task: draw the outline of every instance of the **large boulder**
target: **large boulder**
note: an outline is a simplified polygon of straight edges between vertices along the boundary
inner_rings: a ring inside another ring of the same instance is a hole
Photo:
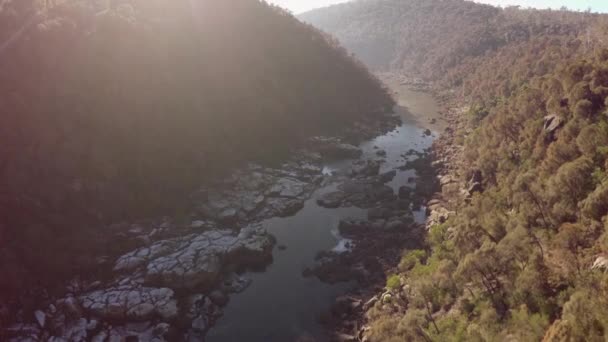
[[[307,184],[297,180],[288,178],[281,178],[272,186],[268,193],[268,195],[277,197],[296,198],[304,193]]]
[[[551,141],[555,139],[557,131],[562,127],[565,123],[564,119],[558,115],[554,114],[550,115],[544,117],[544,125],[543,127],[546,134],[547,139]]]
[[[301,209],[305,200],[309,197],[315,187],[312,183],[319,179],[310,175],[320,173],[320,168],[314,164],[306,163],[300,164],[293,162],[284,164],[284,169],[277,169],[263,168],[259,166],[251,166],[247,169],[237,171],[218,185],[200,192],[197,197],[199,214],[209,220],[221,223],[226,226],[278,216],[284,217],[291,215]]]
[[[331,192],[324,194],[317,199],[317,204],[320,206],[327,208],[337,208],[341,206],[346,196],[345,192],[337,191],[335,192]]]
[[[601,270],[605,272],[608,271],[608,258],[604,256],[600,256],[598,257],[597,257],[592,266],[591,269]]]
[[[116,262],[114,270],[119,271],[143,271],[144,280],[146,284],[174,288],[183,288],[206,287],[211,286],[217,279],[220,272],[227,263],[247,263],[266,260],[270,254],[275,240],[260,226],[253,225],[243,229],[237,234],[228,230],[215,230],[157,242],[150,246],[141,248],[121,256]]]

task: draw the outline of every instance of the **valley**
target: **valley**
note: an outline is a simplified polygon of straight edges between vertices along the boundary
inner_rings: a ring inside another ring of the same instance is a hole
[[[151,341],[270,342],[535,341],[552,342],[605,341],[608,329],[608,76],[608,14],[493,6],[462,0],[359,0],[317,9],[296,16],[279,7],[258,0],[116,1],[109,2],[0,0],[0,109],[4,113],[0,149],[0,273],[8,275],[0,283],[0,341]]]

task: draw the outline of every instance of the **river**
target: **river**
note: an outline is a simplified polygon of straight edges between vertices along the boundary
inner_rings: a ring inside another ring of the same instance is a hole
[[[325,209],[316,204],[317,196],[335,189],[336,184],[329,184],[315,192],[300,211],[291,217],[270,219],[263,222],[264,226],[278,241],[273,253],[273,263],[262,272],[251,272],[246,275],[254,281],[246,291],[232,296],[222,316],[208,333],[206,340],[212,342],[245,341],[259,342],[310,341],[327,341],[318,318],[329,309],[335,298],[357,285],[353,283],[330,285],[322,282],[315,277],[304,277],[301,272],[314,264],[315,257],[319,251],[344,249],[345,242],[337,232],[338,222],[344,218],[365,218],[367,210],[356,208]],[[364,152],[362,159],[378,159],[377,151],[386,150],[386,161],[381,168],[381,172],[397,170],[397,175],[389,184],[396,192],[400,186],[416,186],[407,180],[415,175],[415,170],[398,170],[405,162],[403,154],[410,150],[422,151],[430,146],[442,127],[437,118],[432,125],[429,120],[439,117],[439,108],[430,94],[410,90],[394,82],[386,82],[395,92],[397,102],[395,112],[402,118],[402,124],[389,133],[363,143],[359,146]],[[324,167],[327,172],[340,171],[349,167],[352,159],[329,164]],[[424,222],[426,213],[423,209],[413,213],[417,222]],[[429,137],[423,133],[428,127],[433,134]]]

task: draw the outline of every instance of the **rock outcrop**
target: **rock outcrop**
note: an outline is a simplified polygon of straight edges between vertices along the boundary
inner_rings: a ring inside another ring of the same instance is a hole
[[[121,286],[90,292],[79,297],[79,301],[86,312],[102,319],[113,320],[125,320],[129,319],[137,321],[142,321],[149,320],[156,317],[166,320],[174,319],[178,313],[177,301],[174,297],[174,291],[166,288],[133,287],[128,285],[126,286]]]
[[[122,256],[117,260],[113,270],[117,271],[140,274],[145,284],[181,289],[186,288],[210,288],[216,281],[225,264],[229,263],[241,263],[260,262],[269,258],[274,241],[260,225],[252,225],[243,229],[237,234],[228,230],[217,230],[205,232],[201,234],[193,234],[183,237],[159,241],[148,247],[143,247]]]

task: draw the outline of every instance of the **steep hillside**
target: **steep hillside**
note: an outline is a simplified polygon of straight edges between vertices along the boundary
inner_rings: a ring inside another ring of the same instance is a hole
[[[592,21],[597,19],[598,15],[558,11],[520,10],[514,7],[504,9],[462,0],[402,1],[397,0],[358,0],[311,11],[300,15],[301,19],[335,36],[349,50],[370,66],[382,70],[398,70],[403,69],[427,78],[449,78],[454,84],[461,80],[464,72],[477,63],[476,59],[495,52],[505,46],[514,46],[539,36],[575,36],[584,32]]]
[[[206,180],[232,166],[243,162],[280,159],[289,147],[312,135],[332,132],[349,123],[383,113],[393,102],[377,80],[325,35],[282,10],[259,1],[244,0],[156,1],[141,0],[102,2],[76,1],[51,1],[57,6],[46,9],[39,0],[8,0],[0,3],[0,106],[2,114],[0,160],[0,236],[4,274],[15,274],[11,282],[1,282],[0,293],[8,294],[6,287],[19,287],[19,273],[30,270],[39,280],[61,278],[60,270],[68,272],[86,263],[99,244],[93,243],[104,233],[95,227],[110,221],[148,215],[170,214],[184,207],[188,193]]]
[[[586,13],[510,9],[502,10],[463,1],[390,1],[376,0],[355,2],[309,13],[302,17],[346,39],[345,44],[351,46],[351,37],[364,41],[377,36],[376,31],[354,30],[349,28],[373,27],[388,36],[397,31],[385,68],[421,76],[434,82],[436,90],[452,94],[452,105],[471,108],[460,117],[463,124],[457,132],[449,131],[445,134],[454,137],[452,143],[464,145],[458,168],[442,179],[443,193],[439,194],[441,221],[430,226],[424,250],[404,251],[402,260],[387,283],[387,294],[367,312],[365,333],[369,341],[604,341],[608,333],[607,296],[608,242],[608,41],[608,16]]]

